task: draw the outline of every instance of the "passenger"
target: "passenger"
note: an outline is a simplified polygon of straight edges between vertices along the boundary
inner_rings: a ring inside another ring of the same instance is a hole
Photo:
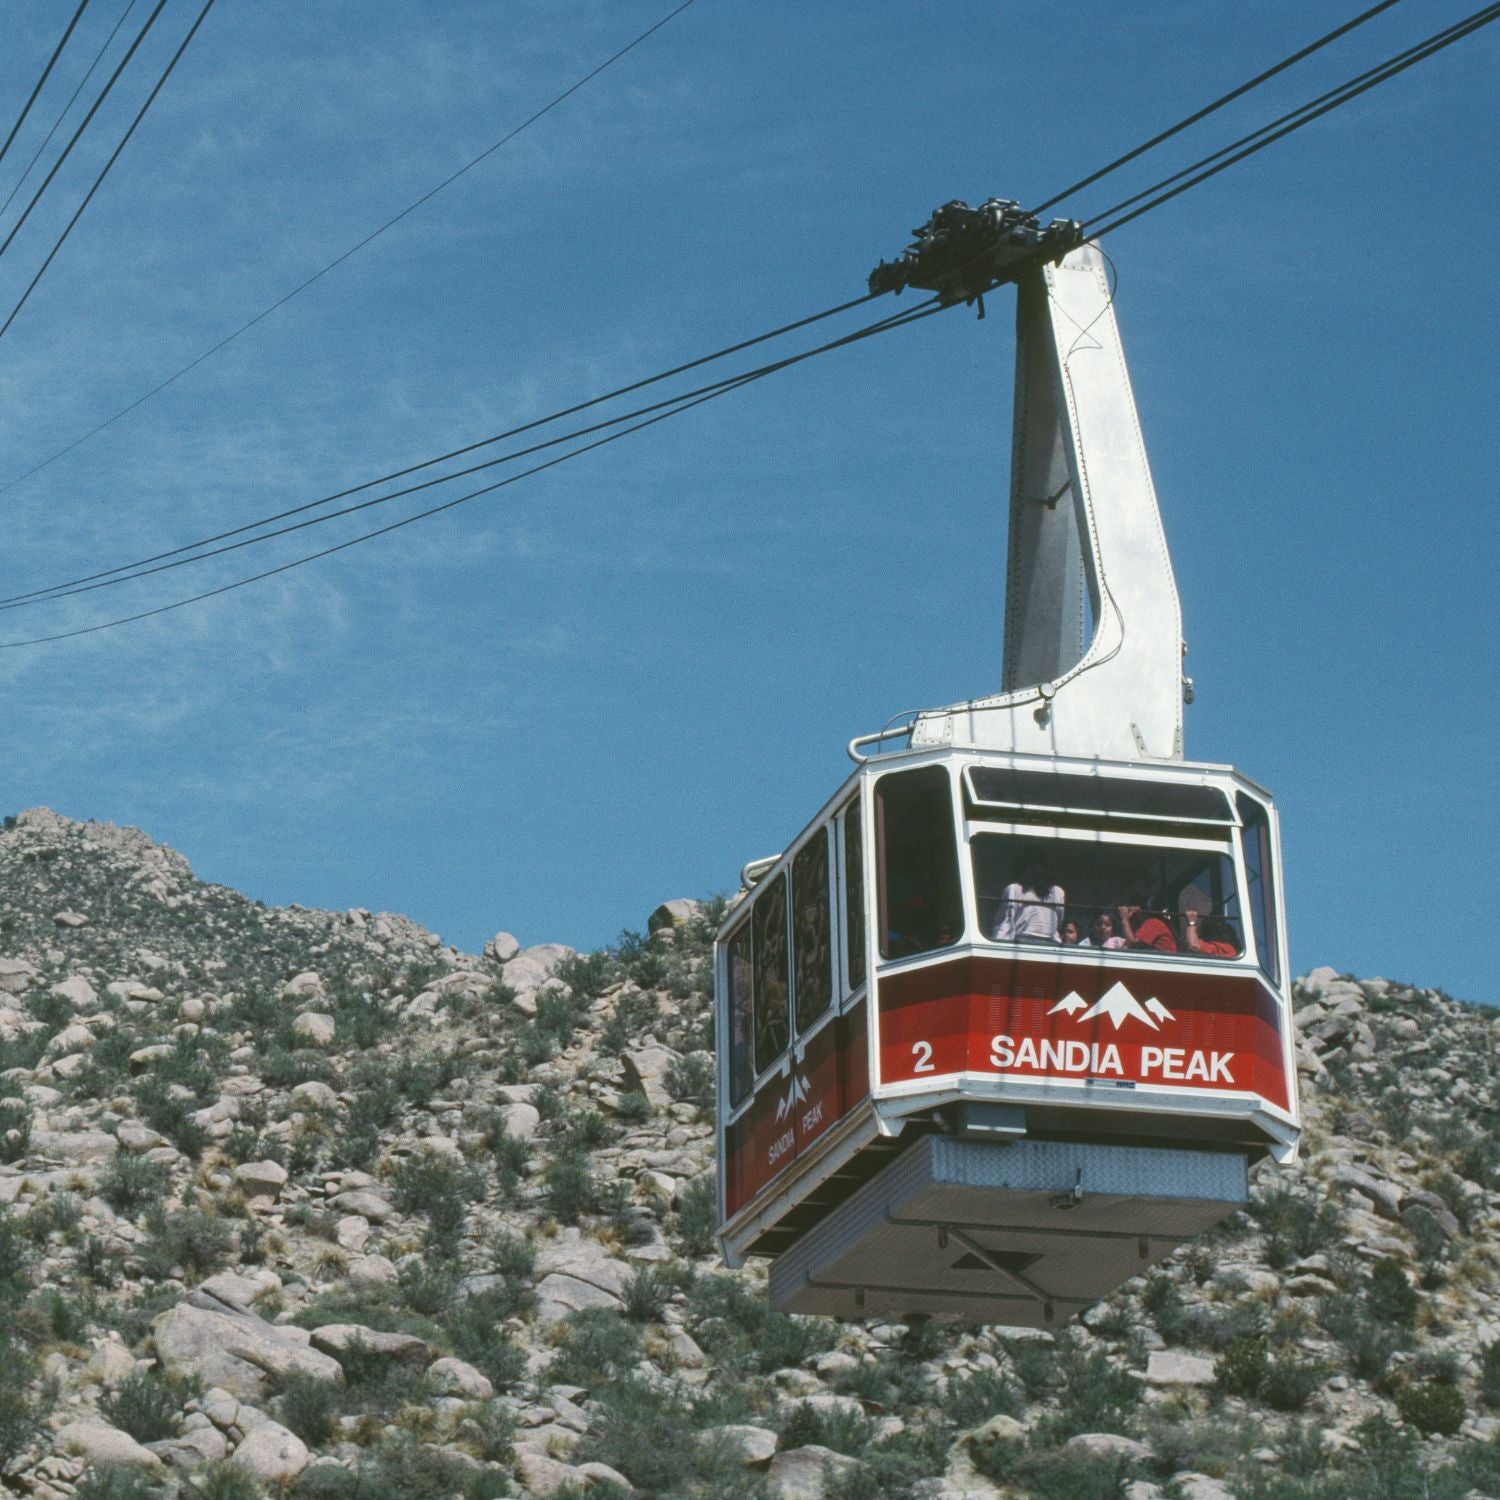
[[[1124,939],[1118,933],[1117,919],[1114,913],[1101,911],[1094,916],[1090,929],[1090,937],[1083,940],[1080,946],[1111,950],[1123,949],[1126,945]]]
[[[1068,919],[1062,922],[1059,931],[1059,940],[1065,946],[1082,946],[1082,935],[1078,923],[1072,919]]]
[[[1240,950],[1234,930],[1224,918],[1211,914],[1200,915],[1189,911],[1185,916],[1185,945],[1190,950],[1208,956],[1227,957],[1231,958],[1239,956]]]
[[[1002,893],[1004,904],[992,935],[997,940],[1027,940],[1057,942],[1060,910],[1065,899],[1064,891],[1053,883],[1050,873],[1041,861],[1034,860],[1027,865],[1020,881],[1007,885]]]
[[[1163,918],[1139,901],[1119,906],[1119,915],[1126,946],[1131,949],[1150,949],[1171,953],[1178,952],[1178,943],[1171,929]]]

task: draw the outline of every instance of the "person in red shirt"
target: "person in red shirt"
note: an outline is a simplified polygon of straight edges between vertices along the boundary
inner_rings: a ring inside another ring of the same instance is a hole
[[[1240,952],[1232,927],[1223,918],[1210,914],[1200,915],[1190,911],[1185,917],[1185,942],[1188,949],[1206,956],[1237,958]]]
[[[1138,902],[1119,907],[1120,922],[1127,949],[1152,949],[1173,954],[1179,951],[1176,938],[1168,924],[1158,915]]]

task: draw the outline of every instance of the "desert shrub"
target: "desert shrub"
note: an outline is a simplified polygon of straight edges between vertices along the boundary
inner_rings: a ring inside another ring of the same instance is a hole
[[[224,1462],[208,1465],[198,1476],[190,1492],[195,1500],[261,1500],[264,1493],[260,1485],[246,1469]]]
[[[463,1232],[468,1204],[483,1196],[486,1181],[481,1169],[437,1158],[422,1156],[407,1158],[398,1167],[394,1181],[397,1206],[405,1212],[421,1214],[427,1221],[427,1243],[429,1248],[450,1256],[456,1254]]]
[[[772,1312],[763,1296],[728,1277],[711,1275],[698,1278],[688,1292],[689,1309],[693,1317],[693,1335],[703,1345],[714,1347],[719,1363],[733,1373],[768,1372],[800,1364],[806,1359],[831,1347],[837,1332],[831,1323]]]
[[[1384,1257],[1372,1266],[1366,1296],[1370,1317],[1378,1322],[1387,1323],[1405,1331],[1413,1329],[1419,1304],[1419,1294],[1411,1286],[1399,1261],[1391,1257]]]
[[[81,1343],[101,1319],[102,1307],[97,1292],[90,1287],[81,1295],[73,1295],[71,1291],[49,1286],[33,1297],[24,1310],[29,1326],[39,1338],[74,1344]]]
[[[0,1306],[13,1305],[25,1299],[31,1288],[30,1270],[32,1265],[33,1253],[28,1243],[23,1221],[4,1207],[0,1207]]]
[[[275,1402],[277,1414],[281,1422],[308,1445],[315,1448],[323,1446],[332,1437],[342,1404],[341,1392],[330,1381],[302,1372],[295,1372],[281,1383]]]
[[[943,1407],[945,1415],[960,1429],[977,1427],[997,1415],[1018,1416],[1024,1405],[1023,1393],[1014,1379],[1000,1370],[982,1370],[957,1377],[949,1381]]]
[[[119,1213],[132,1216],[145,1206],[163,1201],[170,1187],[170,1172],[165,1164],[119,1150],[112,1156],[100,1182],[99,1193]]]
[[[1265,1253],[1268,1264],[1277,1270],[1336,1244],[1343,1232],[1344,1214],[1332,1199],[1314,1200],[1278,1183],[1250,1201],[1249,1210],[1266,1234]]]
[[[1117,1500],[1133,1471],[1132,1462],[1124,1456],[1098,1457],[1046,1449],[1017,1456],[1008,1478],[1033,1500]]]
[[[1480,1373],[1480,1391],[1486,1403],[1492,1407],[1500,1406],[1500,1341],[1489,1345],[1482,1351]]]
[[[642,1357],[640,1337],[634,1327],[612,1310],[603,1308],[586,1308],[570,1314],[563,1324],[557,1354],[551,1369],[551,1378],[558,1383],[598,1387],[625,1375]]]
[[[577,1224],[584,1215],[599,1211],[599,1189],[590,1172],[587,1158],[580,1154],[567,1154],[553,1161],[547,1170],[545,1202],[548,1211],[562,1224]]]
[[[31,1110],[24,1100],[11,1097],[0,1098],[0,1162],[10,1163],[23,1159],[29,1149],[31,1126]]]
[[[220,1268],[232,1248],[234,1237],[229,1226],[219,1218],[197,1210],[184,1208],[170,1211],[157,1210],[147,1217],[148,1236],[143,1257],[148,1270],[159,1279],[164,1279],[179,1267],[188,1278],[201,1280]]]
[[[453,1303],[461,1276],[460,1268],[449,1260],[424,1258],[402,1264],[398,1274],[398,1283],[404,1303],[412,1312],[431,1317],[442,1313]]]
[[[1045,1441],[1058,1443],[1080,1432],[1099,1431],[1124,1433],[1134,1427],[1140,1404],[1138,1384],[1127,1371],[1119,1367],[1101,1350],[1082,1352],[1069,1348],[1058,1359],[1060,1386],[1058,1394],[1059,1410],[1039,1424],[1039,1437],[1045,1432]]]
[[[153,1500],[161,1494],[159,1487],[147,1476],[136,1470],[114,1467],[96,1467],[82,1478],[73,1493],[76,1500]]]
[[[43,1244],[54,1232],[67,1237],[79,1225],[84,1213],[84,1204],[76,1194],[64,1191],[53,1191],[37,1203],[26,1219],[27,1232],[34,1241]]]
[[[644,1122],[652,1116],[652,1107],[646,1095],[639,1091],[631,1091],[620,1096],[616,1108],[617,1117],[626,1125],[636,1125]]]
[[[1288,1412],[1302,1410],[1314,1394],[1325,1387],[1329,1372],[1320,1360],[1297,1357],[1283,1351],[1272,1355],[1260,1392],[1261,1398],[1276,1411]]]
[[[1050,1347],[1022,1343],[1009,1346],[1007,1351],[1011,1368],[1030,1400],[1041,1399],[1051,1393],[1058,1379],[1057,1358]]]
[[[144,1122],[165,1137],[185,1156],[196,1159],[210,1140],[207,1129],[190,1118],[203,1104],[195,1097],[186,1097],[174,1092],[159,1076],[153,1075],[137,1090],[137,1104]]]
[[[868,1445],[873,1433],[873,1423],[860,1411],[839,1407],[823,1409],[804,1403],[792,1404],[780,1428],[781,1447],[785,1451],[813,1443],[843,1454],[856,1455]]]
[[[530,1240],[501,1230],[489,1243],[488,1250],[491,1271],[508,1279],[519,1282],[529,1282],[535,1271],[536,1251]]]
[[[1397,1391],[1395,1401],[1402,1418],[1425,1434],[1451,1435],[1459,1430],[1467,1414],[1466,1405],[1461,1392],[1452,1385],[1432,1382],[1408,1385]]]
[[[514,1292],[503,1286],[467,1297],[451,1312],[446,1324],[449,1342],[455,1354],[476,1367],[499,1389],[507,1389],[521,1379],[526,1369],[526,1352],[513,1342],[499,1324],[514,1311]]]
[[[717,1246],[718,1213],[716,1188],[712,1178],[700,1177],[688,1183],[677,1197],[677,1233],[683,1249],[691,1256],[699,1257],[712,1253]]]
[[[1179,1286],[1170,1275],[1159,1273],[1148,1277],[1141,1295],[1143,1305],[1152,1318],[1163,1338],[1173,1343],[1182,1341],[1182,1336],[1186,1305]]]
[[[627,1280],[622,1291],[626,1316],[634,1323],[648,1323],[660,1320],[668,1303],[678,1289],[680,1278],[670,1269],[649,1263],[639,1266]]]
[[[692,1052],[674,1060],[669,1066],[666,1077],[667,1087],[676,1100],[702,1106],[712,1103],[715,1087],[713,1060],[704,1052]]]
[[[597,998],[614,981],[615,967],[611,954],[605,950],[583,955],[577,955],[563,960],[554,972],[555,976],[577,996],[590,1001]]]
[[[7,1335],[0,1335],[0,1467],[6,1466],[28,1446],[40,1425],[40,1416],[29,1390],[29,1384],[34,1372],[34,1360],[29,1350],[17,1340]]]
[[[1248,1336],[1234,1341],[1221,1352],[1215,1364],[1216,1379],[1221,1388],[1228,1393],[1248,1397],[1256,1397],[1262,1388],[1268,1373],[1270,1358],[1266,1340],[1260,1336]]]
[[[1371,1316],[1367,1298],[1356,1291],[1346,1291],[1325,1297],[1320,1304],[1320,1320],[1325,1330],[1342,1345],[1348,1355],[1352,1371],[1367,1381],[1380,1381],[1388,1370],[1392,1356],[1408,1342],[1408,1335],[1394,1325],[1375,1321]]]
[[[180,1427],[183,1407],[195,1392],[191,1387],[154,1371],[144,1372],[136,1371],[100,1400],[100,1410],[109,1422],[143,1444],[167,1439],[176,1435]]]

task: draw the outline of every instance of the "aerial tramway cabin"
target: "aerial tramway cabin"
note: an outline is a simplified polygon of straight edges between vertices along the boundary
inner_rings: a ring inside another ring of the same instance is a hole
[[[727,914],[716,946],[720,1219],[725,1258],[767,1257],[776,1308],[844,1317],[928,1315],[1026,1327],[1062,1322],[1244,1203],[1254,1162],[1294,1160],[1299,1132],[1276,815],[1269,793],[1231,768],[1182,759],[1183,651],[1176,594],[1098,247],[1049,243],[1011,204],[979,208],[1004,244],[1028,243],[1044,252],[1019,267],[1016,400],[1004,660],[999,694],[913,715],[900,726],[850,743],[856,770],[782,854],[745,867],[746,893]],[[918,242],[908,254],[908,284],[944,289]]]

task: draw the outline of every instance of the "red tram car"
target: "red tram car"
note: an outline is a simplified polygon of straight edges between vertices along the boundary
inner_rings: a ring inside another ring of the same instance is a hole
[[[783,854],[745,867],[746,895],[727,914],[716,947],[721,1244],[728,1262],[769,1256],[771,1301],[780,1309],[845,1317],[930,1315],[1041,1327],[1069,1317],[1245,1202],[1253,1163],[1295,1159],[1299,1130],[1276,814],[1269,793],[1231,768],[1182,759],[1182,704],[1190,699],[1177,598],[1100,251],[1062,225],[1042,231],[1011,203],[941,209],[903,260],[871,278],[967,298],[1004,279],[1019,284],[1016,402],[1002,692],[913,716],[897,749],[886,732],[850,744],[858,768]]]

